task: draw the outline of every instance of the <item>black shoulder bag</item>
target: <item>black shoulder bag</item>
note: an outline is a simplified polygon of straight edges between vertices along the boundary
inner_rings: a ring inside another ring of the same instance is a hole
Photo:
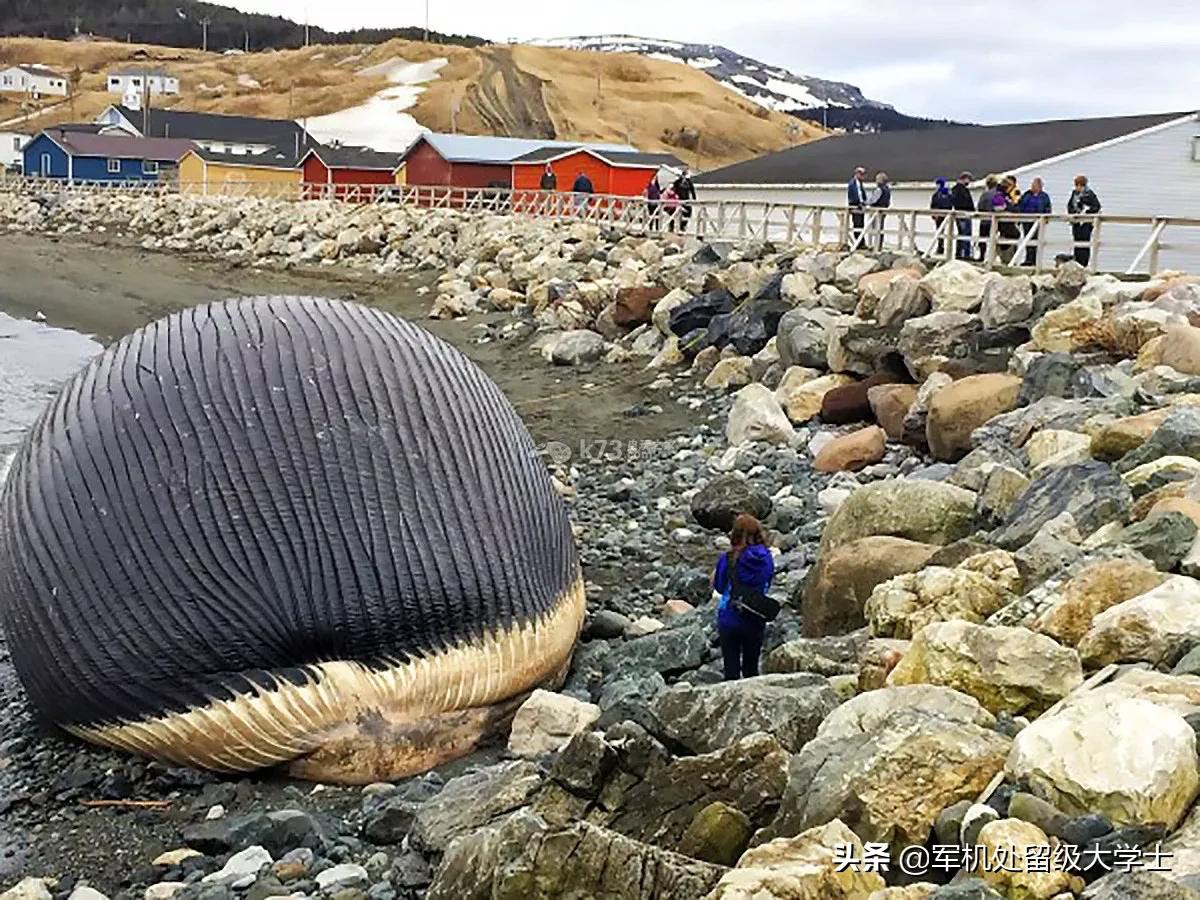
[[[727,558],[729,562],[731,585],[730,600],[736,610],[742,614],[755,617],[766,622],[774,621],[781,610],[781,604],[763,592],[740,584],[736,572],[736,561],[731,554]]]

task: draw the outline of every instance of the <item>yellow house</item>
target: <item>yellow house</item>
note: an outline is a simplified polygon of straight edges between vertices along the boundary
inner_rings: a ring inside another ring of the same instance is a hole
[[[394,172],[394,183],[398,185],[404,185],[407,183],[406,176],[406,162],[401,162]]]
[[[178,169],[179,188],[182,193],[286,196],[291,194],[291,187],[295,187],[295,196],[299,196],[302,182],[302,170],[296,157],[274,150],[256,154],[237,154],[213,151],[199,146],[195,146],[180,158]]]

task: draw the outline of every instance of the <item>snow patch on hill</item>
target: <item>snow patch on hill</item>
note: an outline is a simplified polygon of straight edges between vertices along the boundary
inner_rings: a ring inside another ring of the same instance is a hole
[[[767,108],[784,112],[825,107],[857,108],[861,107],[892,108],[887,104],[868,99],[853,85],[802,75],[743,56],[719,45],[686,43],[625,35],[598,35],[544,39],[532,42],[537,45],[591,51],[636,53],[657,59],[686,64],[704,71],[726,87]]]
[[[436,78],[439,70],[447,64],[447,59],[440,58],[420,63],[411,63],[399,58],[393,58],[359,70],[357,74],[364,77],[386,77],[390,84],[363,104],[333,113],[309,119],[306,124],[308,131],[320,141],[371,147],[379,151],[402,152],[425,130],[406,110],[412,107],[428,82]]]

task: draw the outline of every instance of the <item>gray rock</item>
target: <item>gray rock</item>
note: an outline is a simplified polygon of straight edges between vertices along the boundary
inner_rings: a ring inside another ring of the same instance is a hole
[[[651,671],[632,675],[605,683],[597,701],[602,711],[598,726],[603,729],[624,721],[632,721],[653,733],[658,732],[659,724],[652,707],[653,700],[666,689],[666,682],[658,672]]]
[[[563,333],[553,344],[550,353],[551,359],[555,364],[572,366],[599,360],[604,351],[604,338],[596,332],[586,329],[577,329]]]
[[[825,678],[809,673],[767,675],[707,686],[678,685],[660,694],[653,702],[652,709],[658,722],[662,739],[682,746],[692,753],[705,753],[722,749],[751,734],[763,732],[773,735],[783,747],[792,752],[797,751],[814,736],[820,723],[838,704],[838,697]]]
[[[187,846],[207,854],[218,854],[241,850],[259,844],[275,856],[301,846],[318,851],[324,847],[326,839],[323,827],[309,814],[301,810],[291,809],[208,821],[183,828],[183,839]]]
[[[964,815],[961,825],[960,838],[960,843],[965,846],[976,846],[979,842],[979,835],[984,826],[999,819],[999,813],[990,806],[979,804],[972,804]]]
[[[716,478],[702,489],[692,498],[691,507],[692,517],[703,527],[728,532],[732,527],[735,517],[741,513],[748,513],[761,521],[770,514],[772,505],[770,498],[740,476],[731,474]]]
[[[938,844],[954,846],[959,844],[962,831],[962,823],[968,813],[974,805],[972,801],[964,799],[945,808],[938,816],[934,824],[934,831]]]
[[[221,870],[204,876],[204,882],[220,884],[236,890],[247,887],[254,883],[259,871],[273,862],[272,855],[260,846],[251,846],[231,856]]]
[[[1026,369],[1018,399],[1019,406],[1026,406],[1046,397],[1056,397],[1065,398],[1073,396],[1073,381],[1083,365],[1074,355],[1066,353],[1047,353],[1036,356]]]
[[[879,369],[882,359],[895,346],[898,330],[893,327],[885,327],[875,323],[851,321],[846,327],[837,328],[831,333],[827,348],[826,363],[831,372],[856,374],[862,376],[872,375]]]
[[[904,322],[898,337],[898,348],[912,372],[916,373],[919,369],[918,362],[930,357],[941,356],[954,359],[967,357],[978,349],[978,336],[983,326],[978,316],[963,312],[948,310],[910,319]]]
[[[1026,407],[1022,407],[994,417],[972,433],[972,444],[976,447],[1000,442],[1012,446],[1022,446],[1031,434],[1040,430],[1051,429],[1083,432],[1088,419],[1103,417],[1120,418],[1137,412],[1129,399],[1121,397],[1082,399],[1066,399],[1055,397],[1046,397]]]
[[[1090,461],[1053,470],[1033,481],[1016,502],[1006,522],[992,537],[996,544],[1008,549],[1015,549],[1029,542],[1043,525],[1065,512],[1070,513],[1080,534],[1085,536],[1110,521],[1124,521],[1132,504],[1132,494],[1116,472],[1104,462]]]
[[[1088,886],[1082,895],[1085,900],[1157,900],[1200,900],[1200,891],[1170,879],[1164,875],[1157,872],[1136,870],[1129,872],[1113,872],[1098,879]]]
[[[1118,540],[1151,560],[1160,571],[1169,572],[1175,569],[1188,553],[1194,542],[1197,534],[1197,527],[1193,520],[1185,514],[1173,511],[1154,516],[1129,526],[1121,533]]]
[[[606,676],[615,675],[622,677],[653,672],[666,676],[696,669],[711,657],[710,636],[705,625],[695,621],[689,623],[664,629],[642,637],[630,640],[612,649],[603,659],[603,670]]]
[[[856,321],[853,316],[847,316],[825,309],[798,309],[787,312],[779,322],[777,337],[777,347],[783,367],[799,366],[824,369],[827,364],[828,348],[831,336],[835,331]]]
[[[928,896],[927,900],[1005,900],[1004,895],[1000,894],[983,880],[978,878],[968,878],[949,885],[941,886]]]
[[[1119,472],[1127,472],[1138,466],[1164,456],[1182,456],[1200,460],[1200,409],[1186,404],[1173,408],[1167,417],[1146,442],[1120,459],[1115,465]]]
[[[611,610],[601,609],[590,613],[584,628],[583,635],[585,639],[612,639],[621,637],[632,622],[629,617]]]
[[[1172,675],[1200,675],[1200,643],[1185,654],[1183,658],[1176,664],[1172,670]]]
[[[608,829],[583,822],[557,828],[525,809],[497,824],[460,839],[449,848],[426,894],[427,900],[557,900],[561,898],[603,897],[607,900],[691,900],[706,895],[725,871],[723,867],[694,860],[632,840]]]
[[[320,889],[331,893],[346,888],[366,886],[370,880],[368,873],[363,866],[349,863],[344,863],[330,867],[316,874],[316,882]]]
[[[517,808],[527,804],[542,782],[537,766],[532,762],[522,760],[502,763],[451,779],[437,796],[420,805],[415,816],[409,839],[412,846],[431,852],[444,852],[453,839],[495,821]]]

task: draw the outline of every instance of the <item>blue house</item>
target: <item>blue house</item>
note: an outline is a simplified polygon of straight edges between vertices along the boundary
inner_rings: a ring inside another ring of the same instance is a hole
[[[179,139],[148,138],[109,134],[96,134],[80,131],[52,128],[43,131],[27,143],[23,151],[24,171],[27,176],[61,179],[74,182],[95,181],[152,181],[172,176],[179,159],[193,146],[191,141]]]

